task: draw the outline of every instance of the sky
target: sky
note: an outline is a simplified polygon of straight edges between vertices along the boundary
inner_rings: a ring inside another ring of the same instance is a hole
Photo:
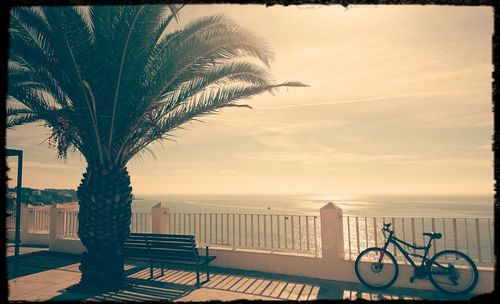
[[[254,109],[233,108],[203,119],[204,123],[195,122],[184,125],[186,129],[174,131],[176,142],[168,141],[152,145],[155,156],[147,154],[128,163],[134,194],[278,194],[355,195],[380,194],[449,194],[460,195],[493,194],[493,170],[492,55],[493,9],[489,7],[419,6],[334,6],[306,6],[212,5],[188,5],[182,12],[179,26],[203,16],[222,13],[267,41],[274,51],[276,59],[270,69],[277,81],[301,81],[311,87],[282,89],[274,95],[264,94],[247,101]],[[48,149],[49,130],[39,125],[29,125],[7,131],[7,147],[25,150],[23,185],[35,188],[77,188],[85,168],[85,161],[78,153],[65,160],[58,160],[56,151]],[[10,157],[7,163],[12,166],[16,163]]]

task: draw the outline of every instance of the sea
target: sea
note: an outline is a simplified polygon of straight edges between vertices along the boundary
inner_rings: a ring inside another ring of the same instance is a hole
[[[171,212],[192,213],[198,212],[205,213],[232,213],[310,215],[318,215],[321,207],[330,202],[335,204],[342,209],[344,216],[396,217],[455,218],[492,218],[494,210],[494,200],[493,195],[459,196],[431,195],[373,195],[369,196],[299,195],[214,195],[207,194],[200,195],[137,195],[132,205],[133,212],[150,212],[151,207],[161,202],[165,203],[169,207]]]

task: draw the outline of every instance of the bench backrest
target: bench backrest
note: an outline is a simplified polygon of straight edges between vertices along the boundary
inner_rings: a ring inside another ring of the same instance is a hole
[[[153,234],[151,233],[131,233],[129,237],[122,247],[122,251],[125,256],[132,257],[147,257],[185,261],[187,262],[191,261],[195,262],[199,261],[199,255],[196,246],[194,235]]]

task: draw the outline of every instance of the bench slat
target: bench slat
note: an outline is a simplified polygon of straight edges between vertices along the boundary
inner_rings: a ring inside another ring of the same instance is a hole
[[[173,256],[165,255],[156,255],[152,254],[151,257],[154,261],[165,262],[191,262],[196,264],[200,261],[191,257]]]
[[[147,238],[148,242],[165,243],[170,243],[182,245],[191,245],[192,242],[194,242],[194,239],[180,239],[162,238],[137,237],[133,237],[135,238],[130,238],[126,241],[133,242],[144,242]]]
[[[213,260],[217,257],[213,256],[209,256],[208,260],[204,257],[197,261],[195,260],[184,260],[174,259],[176,260],[168,259],[158,258],[153,261],[155,261],[160,262],[166,265],[171,264],[179,264],[198,265],[204,265],[208,262],[214,261]]]
[[[191,256],[198,257],[197,253],[196,255],[195,255],[192,250],[182,250],[167,248],[150,248],[150,250],[153,254],[153,252],[156,254],[164,254],[168,255],[170,254],[174,255]]]
[[[156,242],[160,243],[165,242],[179,244],[190,245],[193,241],[194,243],[194,239],[179,239],[161,238],[149,238],[149,237],[147,238],[149,242]]]
[[[143,245],[141,246],[146,246],[146,241],[144,240],[140,241],[130,240],[126,240],[123,245],[126,246],[138,246]]]
[[[149,247],[153,249],[153,248],[157,249],[155,248],[162,249],[160,248],[171,249],[184,250],[188,251],[192,251],[193,247],[191,244],[181,244],[173,243],[161,242],[163,243],[157,242],[148,242]]]
[[[122,247],[122,252],[129,251],[129,252],[134,251],[149,252],[149,249],[145,247]]]
[[[181,239],[191,239],[195,237],[192,235],[186,235],[166,234],[162,234],[142,233],[132,233],[129,235],[133,237],[137,236],[141,236],[143,237],[145,236],[149,238],[162,238]]]

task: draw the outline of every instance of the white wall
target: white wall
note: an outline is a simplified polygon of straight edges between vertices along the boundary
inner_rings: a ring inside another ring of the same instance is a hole
[[[235,249],[211,248],[209,254],[218,257],[214,260],[213,265],[219,267],[249,270],[306,277],[348,282],[359,282],[354,273],[354,262],[341,259],[325,259],[321,257],[317,257],[279,253],[264,252]],[[414,283],[410,283],[410,278],[413,274],[413,270],[410,265],[399,265],[399,276],[393,286],[426,290],[435,290],[429,280],[415,280]],[[493,269],[489,268],[481,268],[480,271],[478,284],[473,293],[479,294],[494,291]],[[204,255],[204,248],[199,249],[200,255]]]
[[[322,241],[321,240],[322,256],[318,257],[304,255],[253,250],[233,249],[210,247],[210,254],[217,257],[212,265],[219,267],[257,271],[330,280],[352,282],[359,282],[354,273],[354,262],[344,260],[344,248],[342,218],[342,210],[330,202],[320,209]],[[78,239],[63,239],[58,228],[58,221],[64,209],[54,206],[51,210],[51,231],[48,243],[51,251],[64,252],[78,254],[86,250]],[[400,270],[398,279],[393,286],[429,290],[435,290],[429,280],[417,280],[410,284],[410,277],[414,274],[411,265],[399,265]],[[152,231],[156,233],[168,233],[169,225],[164,224],[169,212],[168,207],[162,203],[152,207]],[[490,268],[480,268],[479,282],[473,293],[479,294],[494,291],[494,270]],[[204,248],[200,248],[200,255],[204,255]]]

